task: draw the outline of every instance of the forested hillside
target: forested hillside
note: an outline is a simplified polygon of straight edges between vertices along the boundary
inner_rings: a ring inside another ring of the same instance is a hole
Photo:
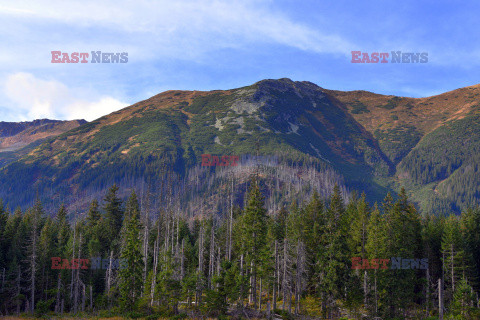
[[[478,204],[480,196],[478,189],[476,158],[480,128],[478,113],[480,102],[480,85],[468,87],[425,98],[411,98],[381,95],[363,91],[348,92],[328,90],[309,82],[279,79],[260,81],[252,85],[231,90],[199,91],[167,91],[95,120],[35,142],[14,153],[0,151],[0,196],[10,208],[32,206],[38,193],[47,212],[53,213],[63,202],[70,211],[86,212],[92,199],[100,197],[114,183],[118,184],[120,197],[126,199],[128,189],[149,190],[159,196],[163,188],[159,178],[169,174],[177,210],[186,210],[193,216],[204,201],[212,211],[224,214],[225,202],[222,196],[226,185],[233,184],[236,189],[234,204],[241,205],[248,175],[251,170],[247,160],[257,155],[261,159],[276,159],[275,163],[266,161],[262,174],[269,180],[263,191],[270,196],[267,211],[290,204],[293,199],[301,201],[310,197],[314,189],[325,195],[335,182],[348,192],[355,190],[365,191],[370,202],[381,201],[387,193],[397,194],[403,186],[421,213],[438,215],[458,213]],[[237,156],[242,160],[237,168],[206,168],[201,166],[201,154]],[[22,125],[9,124],[10,131]]]
[[[293,315],[305,315],[322,319],[358,319],[380,317],[384,319],[436,319],[438,312],[438,282],[443,279],[445,313],[460,319],[478,319],[480,312],[478,305],[480,246],[480,209],[464,211],[461,216],[440,217],[421,217],[402,190],[396,200],[389,195],[380,203],[368,204],[365,194],[352,196],[348,202],[344,201],[340,190],[336,185],[328,199],[315,194],[307,201],[280,208],[268,215],[265,204],[269,199],[262,194],[261,181],[253,174],[243,207],[230,206],[225,216],[214,215],[202,210],[193,218],[167,207],[152,206],[151,194],[136,195],[133,190],[125,203],[118,196],[118,188],[113,185],[102,199],[92,201],[86,217],[73,220],[74,214],[61,205],[54,217],[47,216],[40,201],[24,212],[18,209],[11,214],[0,205],[0,271],[1,275],[0,310],[2,314],[31,313],[50,317],[57,314],[146,316],[150,319],[178,314],[243,317],[264,317],[275,313],[286,319]]]
[[[101,194],[113,183],[117,183],[122,189],[150,185],[157,194],[161,188],[158,178],[168,171],[177,190],[177,199],[188,197],[192,200],[201,199],[202,194],[188,194],[186,190],[189,185],[198,184],[198,172],[205,171],[200,167],[202,154],[232,155],[247,158],[257,154],[266,157],[277,157],[279,174],[272,175],[274,184],[267,186],[271,192],[280,193],[285,181],[294,181],[313,168],[319,173],[315,176],[340,176],[350,187],[365,189],[374,197],[381,199],[387,191],[372,177],[390,174],[392,166],[371,135],[342,108],[336,105],[323,93],[321,88],[309,82],[294,82],[288,79],[261,81],[251,86],[227,91],[200,92],[172,91],[163,93],[69,131],[47,141],[21,159],[0,169],[0,195],[10,207],[31,205],[38,191],[49,211],[64,202],[70,209],[84,212],[88,207],[89,198]],[[219,169],[211,168],[205,176],[218,186]],[[318,181],[312,177],[301,185],[318,185]],[[209,185],[208,193],[221,194],[221,190]],[[297,172],[286,179],[275,179],[279,175]],[[277,206],[286,202],[284,195]],[[292,184],[287,184],[286,189],[290,189]]]
[[[325,90],[327,94],[338,100],[338,104],[348,109],[352,116],[374,136],[381,149],[396,166],[395,173],[386,184],[395,190],[404,187],[422,212],[439,215],[459,212],[477,204],[479,199],[476,160],[480,127],[478,116],[480,101],[480,84],[455,90],[431,97],[421,98],[411,98],[380,95],[363,91],[346,92]]]

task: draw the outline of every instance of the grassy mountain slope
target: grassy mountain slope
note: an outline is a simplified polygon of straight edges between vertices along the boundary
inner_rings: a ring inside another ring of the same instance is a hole
[[[403,185],[422,208],[435,213],[454,211],[475,203],[480,196],[477,175],[477,149],[480,144],[480,85],[463,88],[428,98],[410,98],[381,95],[363,91],[342,92],[324,89],[310,82],[295,82],[287,79],[261,81],[249,86],[231,90],[201,91],[168,91],[48,139],[0,170],[0,194],[11,206],[31,203],[37,189],[49,201],[85,206],[91,195],[100,194],[114,182],[126,188],[148,185],[163,196],[162,201],[181,201],[183,207],[194,211],[195,207],[208,205],[214,211],[226,206],[222,198],[227,191],[230,177],[236,181],[239,195],[253,172],[252,166],[242,165],[237,168],[206,168],[200,166],[202,154],[237,155],[247,159],[254,154],[277,156],[275,164],[266,164],[259,175],[265,182],[265,192],[270,194],[272,208],[287,203],[297,196],[303,199],[316,188],[324,192],[334,183],[340,183],[344,189],[366,190],[380,201],[387,191],[396,191]],[[241,195],[235,199],[242,202]]]
[[[56,136],[86,123],[86,120],[80,120],[64,121],[44,119],[40,119],[28,122],[0,122],[0,167],[14,161],[32,150],[43,142],[47,138]]]
[[[469,205],[477,204],[479,199],[476,160],[479,146],[480,124],[478,120],[478,110],[480,106],[480,84],[455,90],[431,97],[421,98],[408,98],[382,95],[361,91],[344,92],[338,91],[328,91],[328,93],[350,112],[378,141],[380,148],[396,166],[396,173],[393,179],[389,179],[392,187],[406,186],[412,196],[425,211],[437,213],[457,212]]]
[[[455,90],[431,97],[421,98],[412,98],[380,95],[364,91],[353,91],[347,92],[326,90],[328,94],[337,99],[341,105],[345,106],[356,120],[378,140],[381,148],[395,164],[399,163],[418,142],[423,136],[450,121],[463,118],[476,106],[480,103],[480,84]]]
[[[294,82],[288,79],[261,81],[251,86],[225,91],[200,92],[168,91],[76,128],[47,141],[26,155],[22,159],[3,168],[0,173],[1,196],[9,200],[12,205],[30,203],[36,189],[48,191],[48,199],[61,199],[82,194],[85,190],[94,191],[102,190],[115,182],[129,185],[140,179],[152,181],[163,175],[166,170],[176,175],[177,182],[185,178],[190,168],[199,167],[203,153],[242,155],[255,154],[257,141],[260,155],[282,155],[282,162],[297,166],[307,162],[312,163],[320,170],[335,170],[343,174],[351,186],[368,188],[377,191],[371,177],[388,174],[391,164],[368,132],[361,127],[345,110],[334,105],[319,86],[306,82]]]

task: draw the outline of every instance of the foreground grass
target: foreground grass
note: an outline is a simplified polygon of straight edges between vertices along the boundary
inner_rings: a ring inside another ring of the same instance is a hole
[[[33,317],[29,316],[0,316],[0,319],[5,320],[23,320],[30,319],[28,320],[39,319],[65,320],[78,320],[82,319],[89,320],[130,320],[133,318],[117,317],[108,317],[110,318],[92,316],[88,317],[82,316],[77,317],[63,316],[58,316],[38,318]],[[198,320],[217,320],[220,318],[211,318],[193,317],[189,317],[185,319]],[[172,320],[172,318],[164,317],[154,318],[157,320]],[[144,317],[142,318],[137,318],[137,320],[151,320],[151,318]],[[262,320],[262,318],[252,318],[249,320]]]

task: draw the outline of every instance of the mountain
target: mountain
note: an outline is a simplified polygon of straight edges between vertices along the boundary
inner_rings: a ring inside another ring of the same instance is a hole
[[[380,201],[388,191],[396,192],[403,185],[422,209],[429,211],[456,211],[478,200],[476,153],[479,126],[480,86],[467,87],[432,97],[419,99],[381,95],[363,91],[345,92],[325,89],[309,82],[295,82],[289,79],[262,80],[250,86],[230,90],[200,91],[167,91],[48,139],[18,159],[2,167],[0,171],[0,196],[11,206],[26,206],[32,202],[37,191],[52,208],[63,201],[75,210],[83,211],[91,199],[100,197],[111,184],[117,183],[125,193],[133,187],[143,193],[154,192],[158,203],[187,210],[193,214],[201,205],[221,214],[231,194],[237,204],[243,202],[243,194],[251,176],[256,174],[263,181],[264,193],[269,197],[268,209],[273,210],[296,199],[300,201],[307,199],[315,189],[327,196],[335,182],[341,186],[347,198],[353,190],[367,191],[375,201]],[[201,167],[201,154],[237,155],[242,159],[238,167]]]
[[[0,167],[19,158],[27,153],[42,142],[47,138],[56,136],[86,123],[86,120],[80,120],[64,121],[44,119],[41,119],[28,122],[0,122]]]
[[[395,189],[403,185],[424,211],[439,213],[458,212],[466,207],[476,205],[480,196],[480,190],[478,164],[478,155],[480,127],[480,84],[425,98],[410,98],[380,95],[362,91],[343,92],[339,91],[329,91],[328,94],[336,98],[341,105],[345,106],[358,122],[377,139],[382,152],[395,164],[395,175],[389,179],[389,185]]]

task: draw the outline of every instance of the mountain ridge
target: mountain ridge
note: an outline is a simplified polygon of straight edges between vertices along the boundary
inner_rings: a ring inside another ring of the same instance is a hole
[[[12,122],[6,122],[0,121],[0,152],[9,151],[14,151],[40,139],[44,139],[68,131],[87,122],[84,120],[61,120],[41,119],[37,119],[32,121]]]
[[[86,123],[86,120],[65,120],[37,119],[32,121],[14,122],[0,122],[0,167],[17,160],[28,153],[48,138],[56,136]]]
[[[104,190],[109,184],[118,183],[128,188],[142,181],[162,178],[167,167],[179,179],[189,180],[193,175],[192,170],[204,170],[200,165],[201,153],[246,155],[253,153],[252,146],[258,143],[261,155],[282,153],[289,168],[310,162],[321,172],[334,171],[345,178],[345,188],[373,191],[379,201],[388,191],[394,192],[404,185],[422,209],[428,209],[427,199],[414,194],[420,190],[425,193],[424,180],[416,178],[418,165],[414,157],[426,157],[434,139],[424,139],[458,121],[473,121],[472,128],[477,128],[472,116],[480,105],[480,84],[425,98],[413,98],[382,95],[364,91],[338,91],[326,89],[307,81],[295,81],[283,78],[261,80],[251,85],[229,90],[197,91],[170,90],[153,96],[49,139],[13,163],[0,169],[0,180],[5,181],[0,196],[9,199],[20,189],[28,185],[52,190],[50,196],[59,199],[80,192]],[[32,194],[12,202],[21,204],[32,200]],[[11,182],[8,175],[19,175],[21,183]],[[442,170],[443,164],[432,162],[429,155],[425,160]],[[436,198],[445,195],[438,188],[432,187]],[[462,165],[468,166],[473,157],[465,156]],[[305,183],[304,188],[309,189],[314,182]],[[455,126],[455,134],[463,135]],[[216,177],[220,173],[211,173],[210,177]],[[445,176],[440,174],[441,181],[445,181]],[[28,176],[37,178],[30,182]],[[285,204],[287,200],[278,200]]]

